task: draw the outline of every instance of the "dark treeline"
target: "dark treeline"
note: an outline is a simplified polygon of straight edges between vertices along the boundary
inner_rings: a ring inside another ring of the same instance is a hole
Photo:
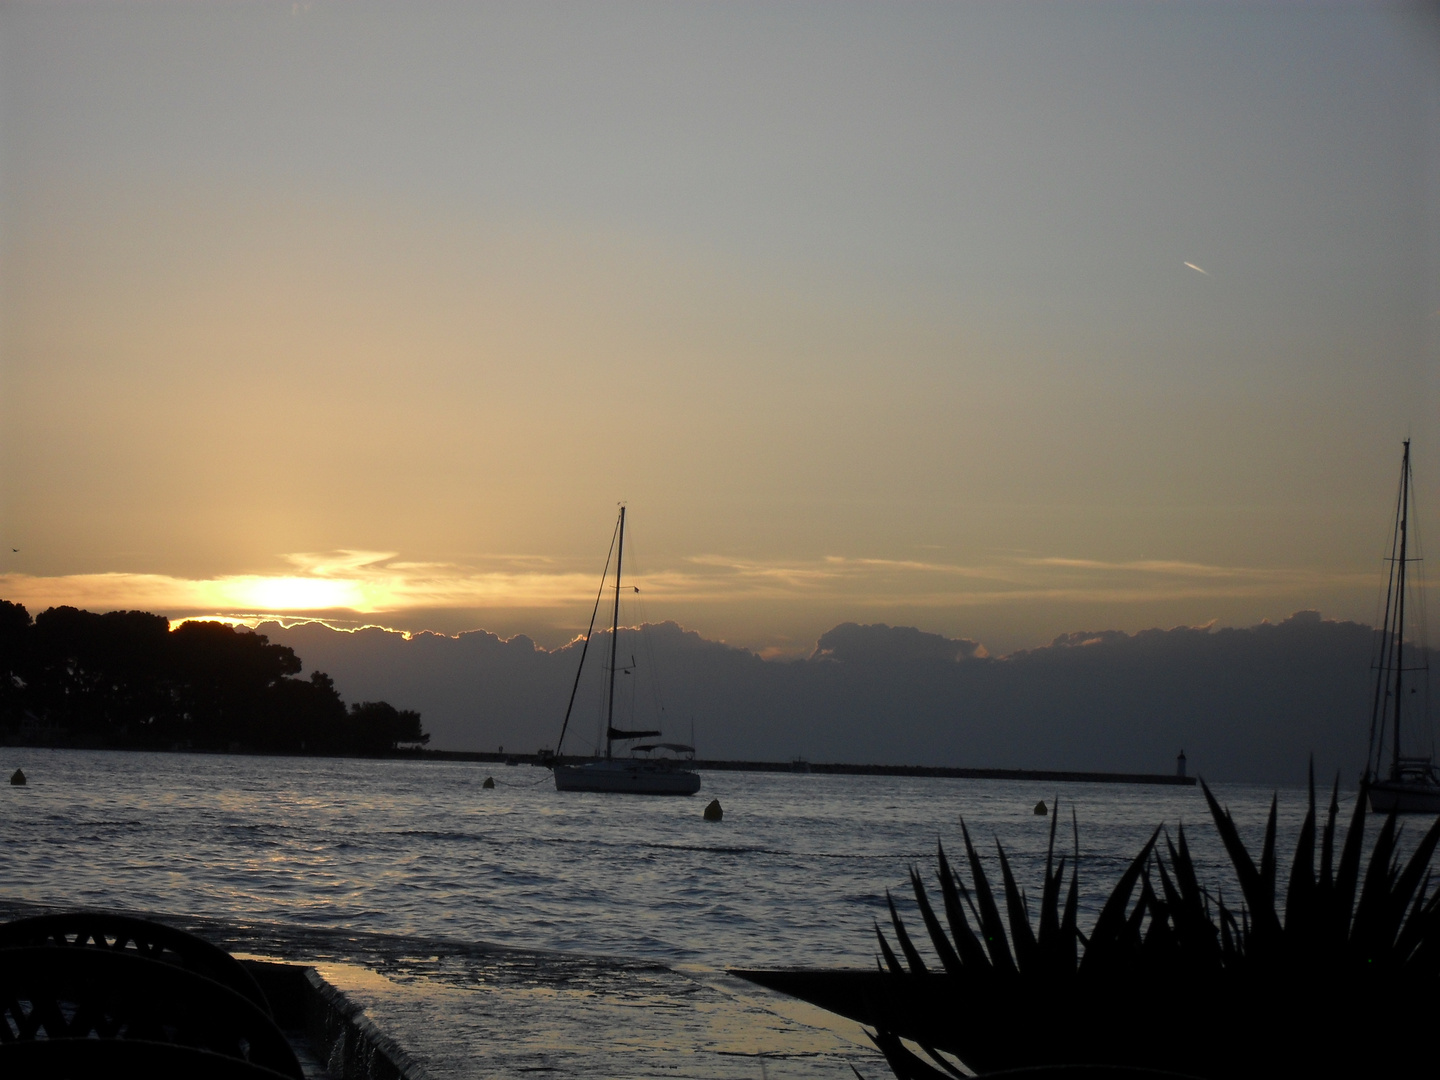
[[[0,600],[0,742],[98,747],[371,754],[395,750],[400,743],[427,743],[418,712],[398,709],[383,701],[357,703],[347,709],[331,678],[320,670],[301,680],[302,661],[290,647],[271,643],[265,635],[214,622],[185,622],[172,631],[165,616],[136,611],[98,614],[69,607],[50,608],[32,619],[24,606]]]

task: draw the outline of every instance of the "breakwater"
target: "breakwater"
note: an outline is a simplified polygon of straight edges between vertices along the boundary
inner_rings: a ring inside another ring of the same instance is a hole
[[[779,773],[791,772],[821,774],[908,777],[932,777],[1013,781],[1065,782],[1192,786],[1196,783],[1195,777],[1161,774],[1066,770],[1045,770],[906,765],[719,760],[695,759],[689,766],[701,771]],[[509,765],[540,765],[548,763],[537,754],[508,754],[498,752],[423,750],[403,755],[425,759],[485,762]]]
[[[828,774],[909,777],[935,777],[1013,781],[1078,782],[1142,784],[1195,785],[1195,778],[1161,774],[1127,773],[1057,770],[1038,770],[928,766],[793,762],[787,763],[731,761],[697,761],[693,763],[697,769],[719,771],[780,772],[795,771]]]

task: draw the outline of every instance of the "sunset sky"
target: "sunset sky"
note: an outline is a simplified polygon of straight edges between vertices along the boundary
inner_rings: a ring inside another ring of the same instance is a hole
[[[308,614],[414,630],[525,632],[550,645],[585,627],[619,499],[630,506],[632,564],[648,616],[777,655],[806,651],[839,620],[913,625],[1006,652],[1074,630],[1278,621],[1299,608],[1373,622],[1403,437],[1414,438],[1422,540],[1440,540],[1440,28],[1432,6],[1256,4],[527,3],[3,3],[0,17],[0,597],[25,603],[192,614]]]

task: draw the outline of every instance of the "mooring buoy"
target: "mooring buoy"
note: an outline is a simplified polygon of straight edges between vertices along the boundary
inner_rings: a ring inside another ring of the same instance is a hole
[[[703,816],[706,821],[721,821],[723,817],[723,810],[718,799],[713,799],[704,809]]]
[[[487,776],[482,785],[482,788],[487,789],[491,789],[495,788],[495,782],[493,777]]]
[[[1045,802],[1042,800],[1035,805],[1033,812],[1036,816],[1046,816],[1048,813],[1048,809]]]
[[[11,785],[16,786],[23,786],[27,784],[27,779],[22,769],[17,768],[10,778]]]

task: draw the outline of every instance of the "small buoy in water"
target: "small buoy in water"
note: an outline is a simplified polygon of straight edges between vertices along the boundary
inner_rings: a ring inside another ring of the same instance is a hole
[[[482,785],[482,788],[487,789],[492,789],[496,786],[493,777],[487,776]]]
[[[1042,800],[1035,805],[1033,813],[1038,816],[1046,816],[1048,813],[1048,809],[1044,801]]]
[[[721,821],[723,817],[723,810],[718,799],[713,799],[706,807],[703,813],[704,819],[708,821]]]
[[[10,778],[11,785],[16,786],[23,786],[28,782],[22,769],[17,768]]]

